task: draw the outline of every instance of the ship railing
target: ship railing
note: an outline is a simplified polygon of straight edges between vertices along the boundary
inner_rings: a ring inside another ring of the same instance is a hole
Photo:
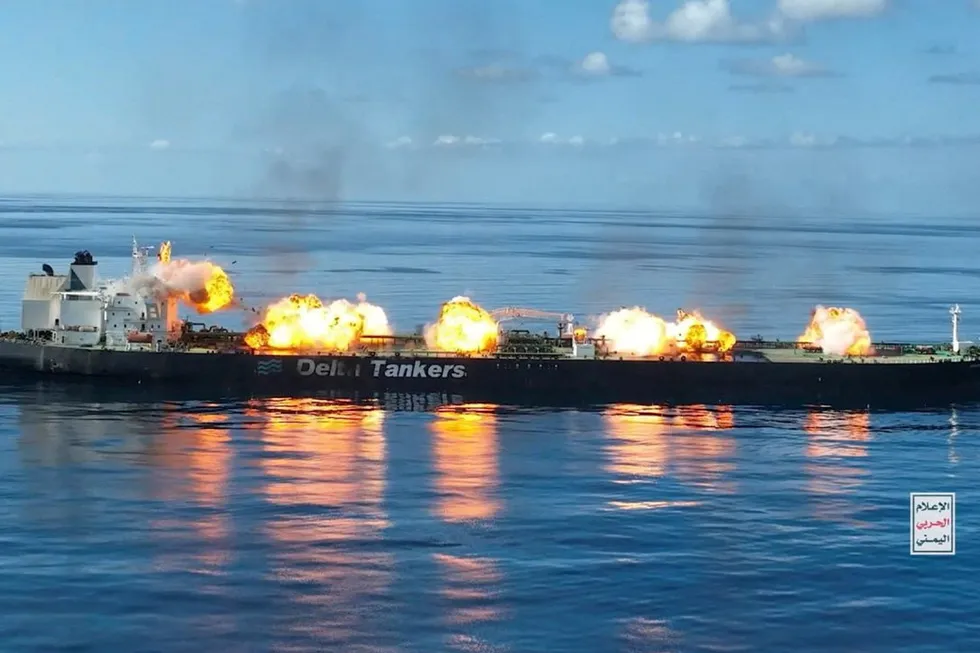
[[[270,349],[260,349],[244,350],[264,355],[298,356],[311,357],[324,356],[370,358],[375,357],[396,358],[403,357],[408,358],[415,357],[438,358],[487,358],[493,354],[442,351],[423,349],[372,349],[360,348],[348,350],[323,349],[281,350]]]
[[[733,349],[737,351],[764,349],[797,349],[808,351],[821,352],[820,346],[814,343],[808,342],[769,340],[748,340],[737,342]],[[875,342],[870,345],[876,351],[881,352],[894,351],[898,352],[929,348],[938,351],[951,350],[951,343],[924,343],[890,342]]]

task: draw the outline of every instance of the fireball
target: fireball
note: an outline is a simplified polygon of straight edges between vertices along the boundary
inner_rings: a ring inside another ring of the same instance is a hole
[[[249,331],[245,338],[246,344],[256,349],[348,351],[358,343],[363,335],[392,335],[392,329],[382,308],[367,302],[364,295],[359,295],[357,305],[345,299],[338,299],[325,306],[315,294],[303,296],[294,294],[278,301],[267,308],[261,323]]]
[[[611,351],[640,356],[647,356],[659,354],[667,350],[669,346],[668,327],[664,320],[637,306],[632,308],[624,308],[601,317],[596,336],[605,339],[609,342]]]
[[[201,314],[211,313],[227,307],[234,301],[234,288],[226,272],[220,267],[209,261],[192,261],[185,259],[171,259],[171,243],[168,241],[161,244],[157,254],[158,262],[153,265],[150,271],[152,278],[149,283],[159,294],[177,297]]]
[[[707,343],[714,343],[717,351],[728,352],[734,347],[736,340],[734,335],[705,319],[697,312],[678,311],[677,321],[670,323],[638,306],[631,308],[624,308],[601,317],[596,336],[605,338],[610,344],[610,351],[641,356],[650,356],[664,353],[672,350],[692,352],[705,351]]]
[[[682,310],[677,311],[677,320],[673,326],[673,338],[680,348],[692,351],[701,351],[707,342],[717,343],[717,350],[724,352],[730,351],[736,343],[736,337],[730,332],[723,330],[712,322],[703,318],[698,311],[688,313]]]
[[[467,297],[458,296],[442,305],[437,321],[425,328],[425,341],[431,349],[450,352],[471,353],[490,352],[495,350],[499,341],[499,325],[488,312]]]
[[[798,342],[809,343],[819,346],[825,354],[844,356],[859,356],[873,353],[870,334],[863,318],[858,311],[850,308],[828,307],[817,305],[813,312],[811,320],[804,333],[798,338]]]

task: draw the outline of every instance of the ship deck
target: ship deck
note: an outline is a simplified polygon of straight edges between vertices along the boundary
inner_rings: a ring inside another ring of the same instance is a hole
[[[543,352],[527,352],[463,353],[424,349],[357,350],[344,352],[329,350],[258,350],[218,351],[206,348],[189,348],[181,351],[185,353],[204,354],[223,353],[227,354],[304,357],[333,356],[352,356],[364,358],[407,357],[436,358],[465,358],[498,360],[505,359],[575,360],[567,351]],[[785,363],[889,364],[934,363],[939,361],[960,362],[975,358],[943,351],[932,354],[908,353],[865,356],[836,356],[805,350],[801,348],[757,349],[744,348],[737,352],[738,357],[743,359],[754,354],[759,355],[769,362]],[[732,362],[731,359],[720,361],[716,355],[707,354],[700,358],[688,355],[682,359],[679,355],[669,356],[643,356],[612,354],[599,359],[612,360],[651,361],[668,360],[694,362]]]
[[[753,350],[749,349],[742,352],[754,352],[763,354],[770,362],[818,363],[837,362],[848,364],[890,364],[933,363],[940,361],[960,362],[973,359],[966,356],[954,354],[950,352],[938,352],[933,354],[906,353],[891,355],[856,356],[837,356],[797,349]]]

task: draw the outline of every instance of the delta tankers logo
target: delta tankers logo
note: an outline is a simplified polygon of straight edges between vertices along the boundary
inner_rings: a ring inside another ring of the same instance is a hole
[[[283,367],[281,359],[273,359],[269,360],[261,360],[256,363],[256,371],[258,375],[270,375],[282,373]]]
[[[428,379],[445,378],[452,378],[457,379],[465,377],[467,373],[465,366],[460,364],[451,364],[431,363],[418,360],[406,363],[398,362],[390,362],[386,359],[373,359],[367,364],[372,377],[401,378],[424,378]],[[314,359],[300,358],[297,362],[297,370],[300,376],[313,376],[326,377],[343,375],[345,368],[335,360],[331,362],[318,362]]]

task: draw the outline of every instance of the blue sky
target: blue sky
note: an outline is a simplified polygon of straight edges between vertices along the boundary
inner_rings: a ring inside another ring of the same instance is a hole
[[[266,196],[302,196],[314,198],[626,203],[681,205],[704,203],[715,186],[746,184],[786,201],[816,204],[858,192],[869,206],[943,203],[956,211],[980,200],[973,177],[980,148],[980,3],[970,0],[416,0],[159,0],[10,0],[0,5],[4,36],[0,43],[0,187],[1,191]]]

